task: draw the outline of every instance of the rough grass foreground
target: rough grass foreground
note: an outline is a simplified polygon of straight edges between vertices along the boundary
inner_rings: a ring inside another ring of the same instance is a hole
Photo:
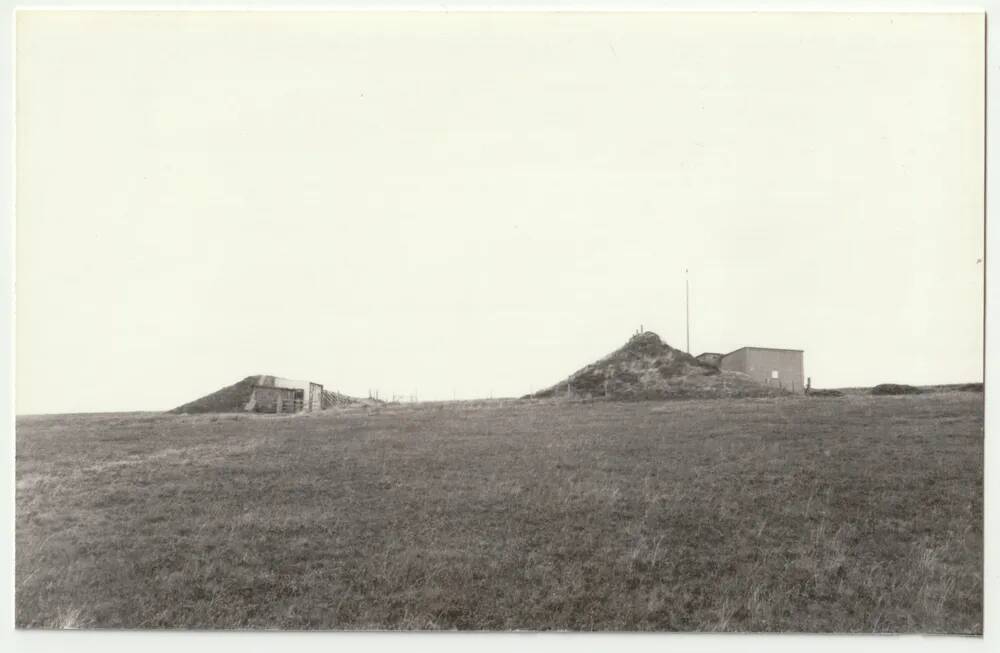
[[[16,621],[19,626],[80,627],[721,630],[736,631],[901,631],[979,633],[982,629],[982,396],[964,392],[918,396],[583,404],[519,402],[392,407],[291,417],[134,415],[28,417],[17,423]]]

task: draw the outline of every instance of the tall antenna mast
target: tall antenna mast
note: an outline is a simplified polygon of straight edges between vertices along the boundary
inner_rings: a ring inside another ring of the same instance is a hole
[[[690,353],[690,316],[689,293],[689,287],[688,270],[685,269],[686,302],[686,350],[689,355]]]

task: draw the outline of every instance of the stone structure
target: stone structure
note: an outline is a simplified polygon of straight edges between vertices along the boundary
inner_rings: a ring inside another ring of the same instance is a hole
[[[251,395],[244,409],[250,412],[273,413],[290,413],[318,411],[323,409],[323,385],[312,382],[288,379],[277,377],[261,376],[253,386]]]

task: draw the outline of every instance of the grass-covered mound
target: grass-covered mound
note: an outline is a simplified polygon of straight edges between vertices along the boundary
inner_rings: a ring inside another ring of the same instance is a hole
[[[563,396],[588,398],[637,399],[739,397],[775,396],[786,392],[757,383],[744,373],[723,371],[665,343],[654,332],[645,332],[634,336],[621,348],[576,372],[563,381],[529,396],[536,398],[559,397]]]
[[[168,412],[193,414],[200,413],[218,413],[239,412],[243,411],[252,394],[254,385],[266,385],[273,384],[275,377],[264,375],[253,375],[245,378],[232,385],[226,387],[178,407]]]

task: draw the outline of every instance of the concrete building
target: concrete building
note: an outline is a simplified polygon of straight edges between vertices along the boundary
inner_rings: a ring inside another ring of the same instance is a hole
[[[245,411],[267,413],[286,413],[309,412],[322,410],[323,386],[314,382],[288,379],[278,377],[262,376],[257,378],[257,383],[253,385],[251,395],[245,407]]]
[[[755,347],[743,347],[722,356],[719,369],[744,372],[760,383],[778,387],[798,393],[803,393],[805,389],[803,354],[802,350]]]

